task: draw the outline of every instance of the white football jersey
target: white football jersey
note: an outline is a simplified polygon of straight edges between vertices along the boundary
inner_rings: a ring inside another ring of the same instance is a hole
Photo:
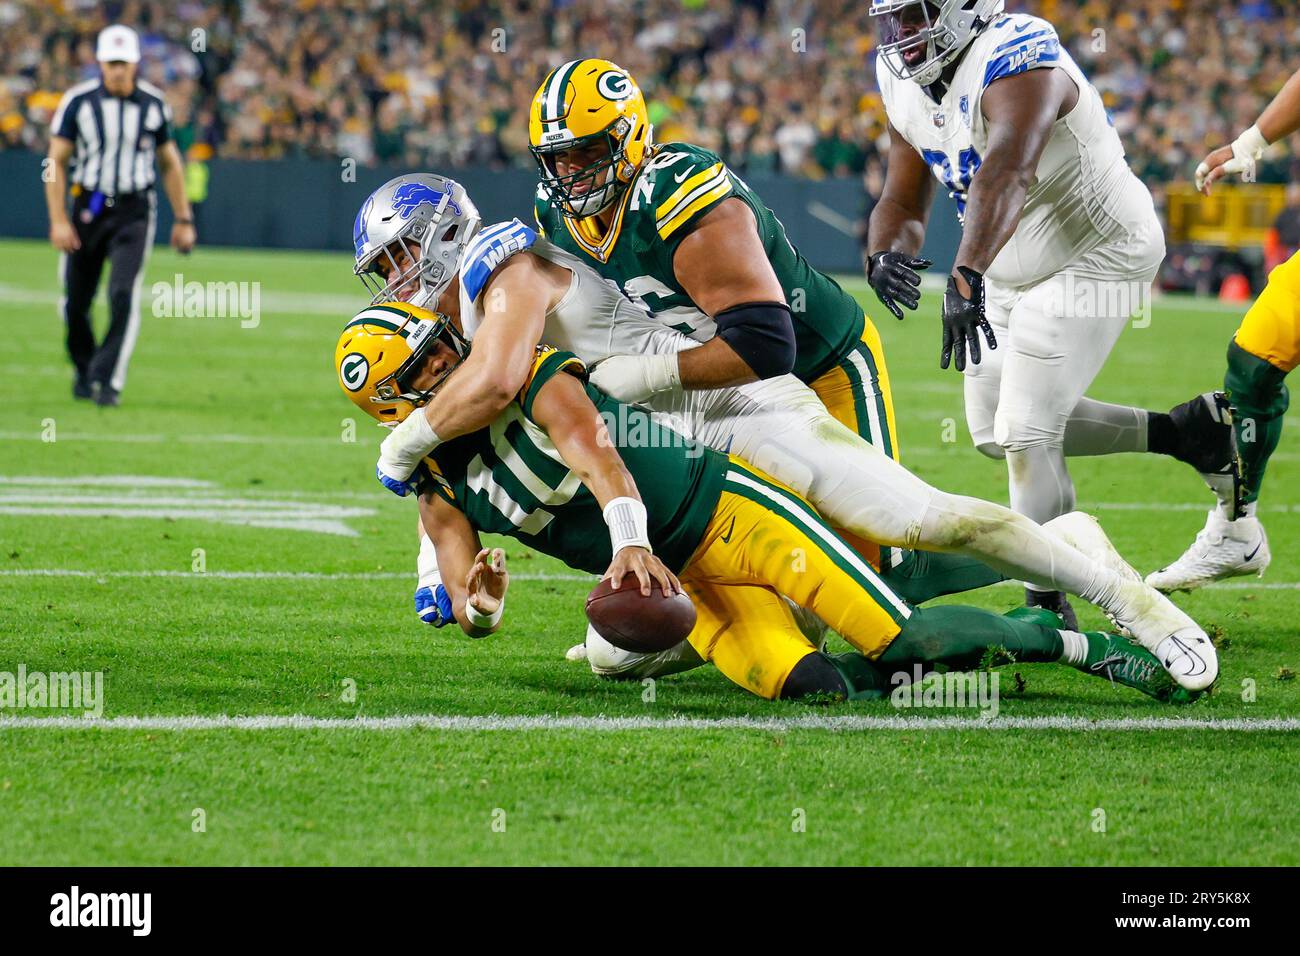
[[[1055,124],[1028,191],[1022,218],[1017,230],[987,271],[988,279],[1009,286],[1026,286],[1059,272],[1092,248],[1150,224],[1156,215],[1148,189],[1129,171],[1119,137],[1111,124],[1100,96],[1061,44],[1054,28],[1046,20],[1025,14],[1011,14],[996,20],[972,41],[941,101],[937,103],[916,82],[896,78],[878,58],[877,75],[889,120],[906,141],[920,154],[957,204],[958,218],[964,218],[967,193],[987,151],[988,130],[981,106],[983,91],[994,81],[1035,68],[1060,68],[1073,80],[1080,93],[1075,108]]]
[[[546,316],[542,342],[557,349],[572,352],[589,365],[615,354],[639,354],[675,352],[701,344],[670,328],[620,291],[618,286],[517,219],[484,228],[466,250],[460,269],[460,295],[461,319],[464,335],[471,340],[491,304],[484,302],[483,290],[493,271],[509,256],[525,250],[571,271],[572,277],[569,291]]]

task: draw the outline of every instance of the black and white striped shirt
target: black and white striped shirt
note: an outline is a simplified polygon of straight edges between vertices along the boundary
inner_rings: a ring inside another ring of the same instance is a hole
[[[137,78],[132,95],[124,98],[109,95],[99,78],[76,85],[65,93],[53,118],[51,132],[76,143],[70,181],[87,191],[100,191],[109,197],[144,191],[154,185],[156,178],[154,162],[156,148],[171,140],[172,113],[158,88]]]

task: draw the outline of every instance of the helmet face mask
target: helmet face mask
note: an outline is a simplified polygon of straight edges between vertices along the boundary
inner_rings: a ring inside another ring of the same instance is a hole
[[[563,144],[562,148],[533,147],[532,151],[541,169],[541,176],[554,205],[558,206],[561,212],[573,218],[584,218],[597,214],[617,200],[626,184],[618,175],[620,167],[625,163],[625,148],[618,144],[610,132],[602,132],[578,141]],[[558,158],[564,154],[588,151],[592,147],[603,147],[603,153],[591,162],[563,175],[558,172]]]
[[[364,310],[345,327],[337,345],[335,362],[341,388],[355,404],[382,425],[391,427],[428,402],[469,353],[469,344],[448,316],[404,303],[387,303]],[[439,355],[443,366],[430,375],[429,360]]]
[[[458,271],[461,256],[482,225],[478,210],[458,183],[445,177],[425,173],[397,176],[368,196],[354,223],[355,272],[371,296],[371,305],[387,301],[405,301],[421,307],[433,307]]]
[[[873,0],[869,13],[876,20],[879,37],[878,54],[892,73],[900,79],[909,79],[924,87],[937,81],[948,66],[955,61],[979,32],[1004,11],[1005,0]]]

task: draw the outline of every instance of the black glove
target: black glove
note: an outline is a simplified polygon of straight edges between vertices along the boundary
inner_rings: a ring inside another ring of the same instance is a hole
[[[902,320],[904,316],[899,304],[914,311],[919,305],[920,292],[920,278],[918,272],[932,266],[931,260],[912,257],[900,252],[887,251],[875,253],[869,257],[867,264],[867,278],[880,301],[897,319]]]
[[[978,332],[982,329],[991,350],[998,348],[995,334],[985,315],[984,282],[982,274],[963,266],[957,266],[957,270],[970,286],[971,295],[968,300],[957,289],[954,275],[950,276],[944,298],[942,315],[943,335],[940,367],[947,370],[955,347],[957,371],[965,371],[967,346],[969,345],[971,364],[978,365],[982,359]]]

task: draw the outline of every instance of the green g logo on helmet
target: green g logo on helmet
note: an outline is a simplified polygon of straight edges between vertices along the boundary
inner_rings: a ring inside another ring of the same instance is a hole
[[[632,95],[633,87],[630,79],[626,74],[614,71],[607,71],[600,76],[597,81],[597,90],[602,96],[611,101],[616,102],[623,100]]]

